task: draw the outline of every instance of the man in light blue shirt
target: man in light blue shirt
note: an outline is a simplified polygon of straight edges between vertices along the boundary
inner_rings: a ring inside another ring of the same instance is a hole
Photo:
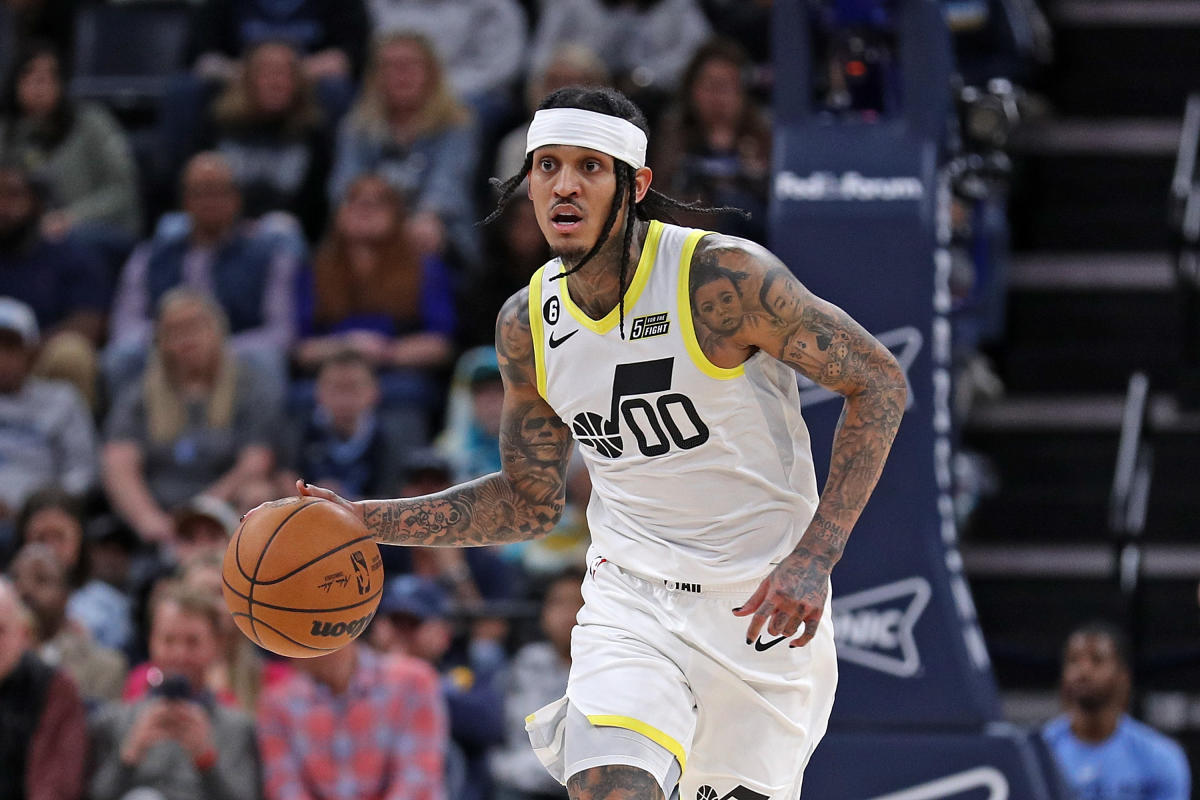
[[[1168,737],[1129,717],[1126,711],[1130,692],[1131,676],[1128,648],[1121,632],[1106,623],[1096,622],[1079,627],[1069,636],[1064,652],[1061,689],[1066,712],[1045,725],[1041,734],[1056,757],[1067,783],[1081,800],[1187,800],[1190,796],[1190,770],[1182,748]]]

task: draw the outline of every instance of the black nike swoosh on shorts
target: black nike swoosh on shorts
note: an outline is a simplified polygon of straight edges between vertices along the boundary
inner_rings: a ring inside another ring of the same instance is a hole
[[[550,334],[548,342],[551,349],[556,348],[565,342],[574,335],[578,333],[578,329],[575,329],[560,338],[556,339],[553,333]]]
[[[755,650],[761,652],[768,650],[788,637],[785,636],[781,636],[769,642],[764,643],[759,636],[754,643]]]

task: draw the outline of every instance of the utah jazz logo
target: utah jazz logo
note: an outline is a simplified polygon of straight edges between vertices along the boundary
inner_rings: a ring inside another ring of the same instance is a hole
[[[674,358],[654,360],[616,365],[614,374],[611,403],[607,419],[595,412],[581,412],[574,417],[572,427],[577,440],[609,458],[617,458],[624,450],[624,441],[621,431],[621,421],[635,439],[640,454],[649,457],[660,456],[670,451],[672,446],[685,450],[700,446],[709,439],[709,431],[689,396],[676,392],[670,392]],[[653,403],[645,395],[658,395]]]
[[[359,550],[355,550],[350,555],[356,579],[358,594],[365,595],[369,593],[371,588],[371,581],[370,574],[364,554]]]
[[[739,786],[718,799],[721,800],[769,800],[769,796],[762,794],[740,784]],[[697,787],[696,800],[717,800],[719,796],[717,791],[710,785],[705,784]]]

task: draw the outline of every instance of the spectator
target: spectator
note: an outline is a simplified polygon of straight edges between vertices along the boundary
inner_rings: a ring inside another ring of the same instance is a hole
[[[368,797],[384,800],[439,800],[446,796],[443,774],[446,736],[445,710],[438,692],[437,677],[427,665],[414,658],[376,654],[369,648],[353,642],[337,651],[311,659],[296,659],[293,678],[264,692],[258,715],[259,745],[263,755],[265,800],[291,800],[295,798],[324,798],[328,800],[357,800]]]
[[[294,337],[296,274],[299,266],[295,248],[276,235],[264,233],[241,217],[241,196],[228,161],[219,153],[205,152],[192,157],[184,171],[182,193],[187,229],[162,232],[135,249],[120,278],[111,321],[111,342],[105,356],[105,372],[113,398],[134,382],[144,365],[151,339],[153,309],[167,290],[182,285],[213,295],[230,323],[231,347],[254,366],[270,391],[281,396],[286,378],[286,352]]]
[[[34,800],[77,800],[82,797],[88,744],[84,708],[74,684],[65,672],[45,665],[30,649],[32,616],[22,604],[15,589],[6,579],[0,578],[0,710],[0,797]]]
[[[755,66],[761,69],[768,69],[771,61],[770,46],[770,22],[774,0],[701,0],[701,4],[714,29],[738,42],[744,49]]]
[[[83,493],[92,488],[96,479],[96,438],[92,419],[76,391],[63,383],[31,377],[30,370],[39,341],[39,330],[32,308],[18,300],[0,296],[0,520],[11,530],[12,516],[35,490],[57,483],[72,493]]]
[[[499,441],[503,392],[495,347],[481,346],[464,352],[456,363],[446,413],[447,426],[437,439],[437,447],[453,465],[453,482],[462,482],[500,470]]]
[[[16,545],[18,549],[32,542],[48,546],[62,565],[71,592],[67,600],[66,615],[72,624],[84,631],[101,646],[124,652],[132,646],[133,634],[130,597],[125,592],[127,582],[113,575],[114,580],[106,580],[103,557],[93,561],[93,552],[99,547],[102,551],[105,546],[89,540],[85,526],[84,506],[81,499],[53,485],[36,491],[27,498],[16,519]]]
[[[136,169],[129,143],[119,125],[103,107],[88,103],[73,103],[65,90],[68,80],[60,54],[49,43],[33,43],[17,57],[5,85],[0,112],[0,150],[47,177],[55,206],[42,217],[42,231],[53,240],[75,231],[85,235],[90,243],[107,244],[118,254],[131,245],[141,228]],[[111,236],[118,231],[120,236],[116,241]]]
[[[359,177],[350,184],[334,218],[330,232],[318,250],[311,278],[302,282],[299,301],[301,338],[292,355],[302,371],[311,372],[334,353],[349,349],[363,356],[379,373],[384,405],[390,408],[409,407],[428,413],[440,400],[440,391],[432,373],[450,360],[455,319],[450,277],[442,261],[435,254],[417,254],[399,194],[378,176]]]
[[[290,659],[266,655],[238,629],[231,614],[222,614],[221,656],[208,672],[206,686],[220,702],[231,707],[237,707],[249,714],[255,714],[262,688],[285,681],[293,672]],[[183,586],[207,593],[218,605],[223,605],[223,552],[219,554],[210,552],[191,560],[184,569],[179,580]]]
[[[405,226],[413,246],[422,254],[441,254],[459,268],[478,264],[479,248],[476,238],[472,180],[476,172],[478,141],[471,115],[455,95],[443,72],[443,67],[428,39],[418,34],[394,32],[376,40],[362,90],[339,130],[330,191],[334,204],[343,201],[353,180],[365,173],[376,172],[401,193],[412,213]]]
[[[1188,763],[1181,747],[1172,740],[1126,715],[1131,687],[1131,668],[1126,640],[1119,630],[1102,621],[1079,626],[1068,638],[1064,649],[1061,690],[1065,713],[1046,724],[1041,734],[1056,757],[1069,786],[1082,797],[1097,800],[1117,800],[1128,797],[1151,798],[1158,800],[1186,800],[1190,795],[1191,780]]]
[[[537,223],[532,204],[527,198],[515,198],[506,205],[497,218],[484,229],[486,270],[472,280],[471,291],[460,294],[457,305],[461,322],[460,340],[471,346],[495,345],[495,322],[504,301],[528,284],[534,271],[551,259],[550,251]]]
[[[681,221],[764,242],[772,137],[771,125],[765,112],[749,94],[746,79],[749,63],[741,47],[732,41],[716,38],[703,45],[690,61],[684,73],[676,101],[659,123],[655,160],[655,175],[674,196],[712,206],[726,206],[743,209],[751,214],[749,221],[731,214],[718,219],[720,224],[714,223],[709,215],[694,221],[681,214]]]
[[[572,85],[597,86],[610,85],[610,75],[604,63],[595,52],[583,44],[569,43],[556,48],[543,68],[529,77],[525,89],[526,117],[523,123],[503,137],[498,147],[495,174],[502,179],[521,172],[526,158],[527,133],[533,114],[543,99],[553,91]],[[504,227],[502,222],[495,227]]]
[[[525,645],[514,656],[507,679],[505,692],[506,742],[493,754],[492,767],[497,784],[497,800],[564,800],[566,789],[549,775],[530,746],[525,727],[525,716],[565,695],[571,662],[570,641],[577,615],[583,604],[581,587],[584,576],[584,570],[569,569],[560,573],[549,581],[545,588],[540,617],[541,629],[545,639]]]
[[[489,627],[482,636],[477,629],[462,655],[451,650],[454,634],[449,597],[435,581],[415,575],[401,575],[386,582],[378,614],[370,630],[372,642],[384,652],[402,654],[423,660],[438,670],[449,714],[450,735],[453,744],[449,764],[449,795],[457,800],[482,800],[491,796],[491,778],[488,766],[489,749],[503,741],[504,727],[501,679],[506,664],[501,639],[495,635],[507,630]]]
[[[97,367],[97,349],[102,343],[111,282],[102,265],[71,239],[50,240],[41,232],[46,188],[23,166],[12,160],[0,161],[0,294],[16,298],[32,307],[40,328],[47,333],[35,369],[35,374],[67,380],[74,384],[90,407],[95,405]]]
[[[106,442],[103,449],[104,487],[114,509],[128,522],[143,541],[170,548],[176,545],[176,525],[168,512],[201,493],[229,502],[241,483],[266,476],[274,465],[268,427],[281,411],[265,390],[257,373],[238,361],[227,343],[225,317],[211,298],[193,289],[178,286],[160,299],[155,350],[141,382],[128,388],[118,400],[106,422]]]
[[[307,420],[290,428],[295,432],[286,460],[289,484],[302,476],[308,481],[336,487],[343,497],[359,499],[386,495],[399,487],[404,444],[403,434],[391,431],[379,413],[380,392],[373,365],[359,352],[347,350],[329,357],[320,367],[316,381],[316,404]]]
[[[407,31],[419,33],[431,41],[441,62],[446,65],[448,79],[457,95],[473,108],[485,138],[513,111],[509,93],[521,73],[527,48],[528,24],[524,8],[515,0],[367,0],[367,7],[376,33]]]
[[[124,657],[116,651],[95,643],[88,633],[70,622],[66,614],[69,586],[63,565],[48,545],[32,542],[18,550],[9,568],[14,586],[36,620],[36,635],[37,654],[48,665],[62,668],[76,684],[85,701],[91,704],[119,698],[127,667]]]
[[[244,199],[245,213],[253,219],[272,211],[287,211],[299,219],[308,238],[316,239],[324,225],[326,212],[325,188],[330,165],[328,153],[332,145],[310,80],[303,71],[300,54],[287,42],[268,41],[254,45],[246,55],[244,69],[230,82],[211,108],[202,148],[219,152],[227,159]]]
[[[686,64],[694,52],[711,34],[710,24],[696,0],[558,0],[545,4],[535,31],[529,70],[535,74],[544,70],[556,48],[567,43],[581,43],[598,53],[617,80],[617,86],[651,101],[674,91]]]
[[[100,710],[92,727],[95,769],[90,784],[92,800],[117,800],[140,788],[170,800],[254,800],[259,797],[259,765],[253,720],[241,712],[223,707],[204,688],[207,672],[219,657],[222,609],[207,594],[174,586],[158,596],[151,606],[150,657],[156,669],[155,689],[137,703],[112,702]]]

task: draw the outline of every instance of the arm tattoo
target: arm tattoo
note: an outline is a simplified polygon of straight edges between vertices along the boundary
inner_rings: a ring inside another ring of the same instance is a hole
[[[425,497],[364,502],[363,520],[380,543],[449,546],[468,546],[525,540],[549,532],[560,518],[565,500],[565,475],[572,441],[567,427],[534,390],[533,354],[526,291],[516,293],[504,306],[497,323],[497,356],[507,392],[499,442],[503,470]]]
[[[763,248],[728,237],[707,236],[692,263],[709,276],[718,273],[743,275],[743,280],[727,279],[725,284],[738,294],[736,304],[741,315],[738,325],[728,322],[732,336],[762,347],[801,374],[847,398],[835,432],[829,473],[815,516],[800,546],[817,560],[839,558],[848,535],[875,486],[905,410],[908,394],[904,374],[892,354],[842,310],[813,296],[778,259]],[[705,312],[717,292],[711,288],[705,295],[693,285],[693,314],[698,321],[705,321]],[[720,284],[719,278],[710,278],[712,286]],[[756,327],[749,324],[754,317],[760,321]]]
[[[657,781],[649,772],[636,767],[625,765],[608,765],[588,768],[570,777],[567,784],[567,788],[570,800],[662,800],[663,796],[662,790]]]

